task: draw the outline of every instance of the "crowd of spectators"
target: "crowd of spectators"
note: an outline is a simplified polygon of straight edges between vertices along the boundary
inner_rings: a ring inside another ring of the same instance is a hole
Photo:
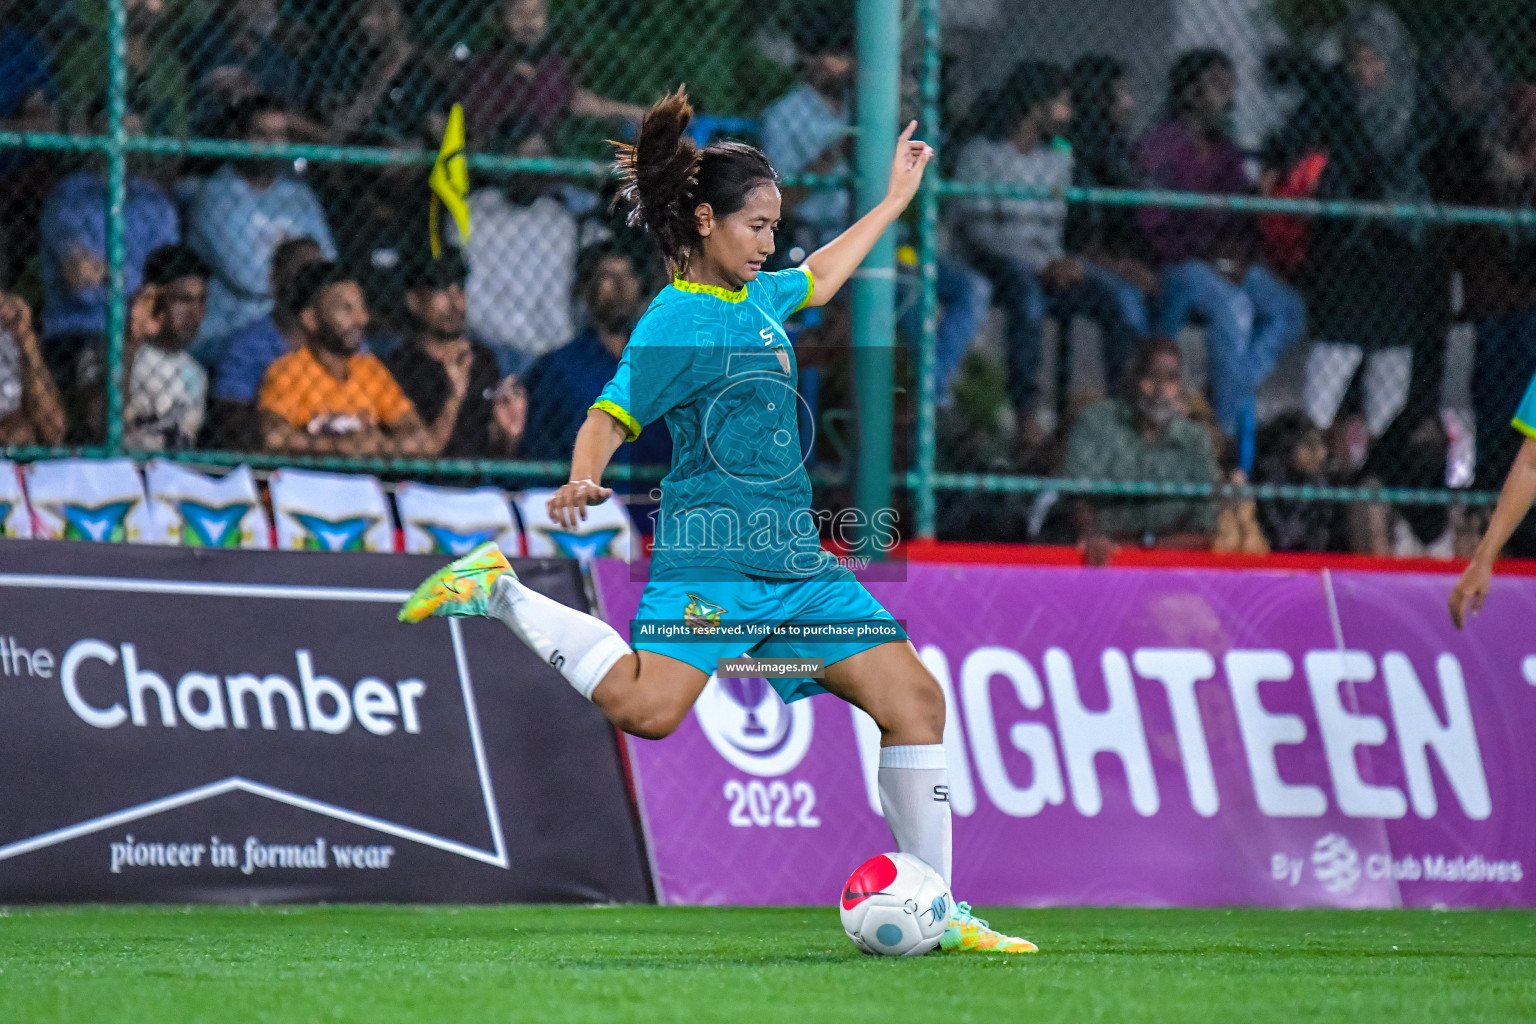
[[[990,281],[1002,324],[1011,459],[962,436],[998,428],[961,413],[946,432],[952,469],[1038,469],[1053,475],[1108,481],[1292,484],[1441,489],[1469,483],[1496,489],[1520,439],[1508,422],[1536,367],[1536,281],[1529,234],[1503,225],[1438,226],[1410,220],[1243,215],[1223,208],[1131,207],[977,196],[956,201],[950,211],[959,256]],[[1422,60],[1401,21],[1383,5],[1364,5],[1337,32],[1337,60],[1285,47],[1266,60],[1267,85],[1296,99],[1290,114],[1259,150],[1245,151],[1231,138],[1231,113],[1239,83],[1235,62],[1218,49],[1194,49],[1174,59],[1158,109],[1137,134],[1132,78],[1120,61],[1090,53],[1068,68],[1027,59],[955,125],[947,142],[958,180],[1062,189],[1067,185],[1303,198],[1520,207],[1536,195],[1536,85],[1504,80],[1485,42],[1469,36]],[[1101,552],[1108,544],[1442,556],[1469,552],[1480,525],[1476,513],[1459,506],[1269,500],[1244,502],[1047,494],[1035,500],[941,496],[940,533],[1079,542]],[[1055,415],[1040,416],[1038,319],[1056,319],[1064,335],[1074,315],[1098,322],[1106,399],[1067,393],[1062,371]],[[1471,326],[1476,346],[1470,385],[1474,427],[1444,403],[1447,344],[1454,322]],[[1189,357],[1171,341],[1192,325],[1204,329],[1205,387],[1159,405],[1148,396]],[[1265,410],[1259,394],[1283,358],[1298,347],[1296,399]],[[1178,423],[1199,424],[1210,444],[1202,449]],[[1516,537],[1515,550],[1536,551],[1531,538]]]
[[[1151,111],[1116,58],[1087,53],[1069,67],[1025,58],[935,134],[955,181],[1044,189],[1041,199],[966,194],[945,205],[936,368],[942,458],[954,468],[1030,472],[1110,481],[1445,486],[1455,423],[1440,409],[1445,340],[1454,317],[1475,328],[1476,483],[1495,485],[1516,441],[1504,425],[1536,363],[1536,266],[1526,237],[1499,226],[1435,227],[1409,221],[1245,215],[1225,209],[1066,203],[1069,186],[1335,199],[1526,205],[1536,196],[1536,85],[1504,81],[1486,45],[1472,37],[1422,61],[1401,22],[1383,6],[1365,6],[1338,32],[1338,60],[1286,48],[1265,64],[1270,86],[1299,96],[1292,113],[1257,152],[1240,149],[1229,129],[1239,74],[1227,54],[1207,47],[1177,55]],[[661,278],[648,245],[609,213],[610,191],[528,173],[483,180],[468,199],[473,231],[430,255],[422,168],[130,156],[125,208],[122,439],[139,451],[209,446],[297,454],[560,461]],[[581,63],[552,36],[547,0],[499,0],[484,45],[443,50],[417,41],[404,0],[336,1],[331,18],[300,30],[277,0],[227,0],[205,30],[187,32],[163,0],[127,0],[127,132],[289,142],[435,148],[451,101],[463,102],[472,147],[528,157],[552,156],[569,118],[593,119],[620,138],[643,111],[587,87]],[[70,162],[13,150],[0,152],[0,187],[45,198],[30,217],[0,216],[0,444],[93,444],[106,433],[107,183],[102,157]],[[1475,523],[1459,510],[1130,496],[991,500],[951,494],[941,500],[940,534],[1076,542],[1102,553],[1114,544],[1414,553],[1458,551]],[[755,136],[783,175],[846,175],[852,155],[853,24],[846,12],[811,11],[789,24],[798,81],[757,116]],[[105,6],[96,0],[70,4],[69,61],[52,52],[15,3],[0,2],[0,129],[99,132],[104,128]],[[779,260],[797,260],[848,225],[853,205],[846,189],[787,188]],[[1076,318],[1096,326],[1103,379],[1083,394],[1070,393],[1063,345],[1054,389],[1041,376],[1049,321],[1065,336]],[[1284,356],[1306,344],[1296,407],[1261,423],[1260,390]],[[917,278],[908,259],[898,281],[902,335],[918,337]],[[625,453],[639,463],[666,462],[671,444],[656,428]],[[998,311],[998,366],[977,351],[990,309]],[[983,416],[972,397],[991,374],[1003,414]],[[1191,375],[1188,327],[1202,329],[1205,372]]]
[[[472,459],[565,459],[586,408],[612,373],[631,329],[660,282],[647,250],[599,207],[600,196],[538,175],[514,175],[470,194],[473,232],[461,240],[450,228],[441,257],[429,253],[425,175],[418,166],[312,166],[284,159],[154,159],[132,154],[126,183],[121,425],[123,445],[137,452],[212,447],[294,454]],[[408,8],[399,0],[331,4],[333,17],[300,29],[276,0],[232,0],[192,32],[162,0],[128,0],[126,132],[131,135],[203,135],[259,144],[324,143],[427,148],[441,137],[451,99],[463,101],[474,147],[525,156],[550,156],[551,139],[567,116],[595,118],[622,135],[643,111],[578,85],[575,64],[550,37],[546,0],[501,0],[481,53],[442,53],[413,41]],[[106,435],[108,301],[106,158],[64,161],[8,150],[0,155],[0,183],[40,197],[33,208],[13,201],[0,219],[0,444],[98,444]],[[52,34],[69,42],[51,52],[39,19],[15,3],[0,3],[0,129],[100,133],[105,130],[105,4],[79,0]],[[664,463],[670,450],[664,431],[646,433],[647,458]]]

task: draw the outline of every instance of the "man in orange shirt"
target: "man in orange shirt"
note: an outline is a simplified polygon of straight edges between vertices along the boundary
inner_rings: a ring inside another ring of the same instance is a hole
[[[306,337],[305,346],[275,361],[265,375],[259,397],[262,439],[266,451],[299,454],[326,454],[360,457],[416,457],[430,454],[430,441],[416,410],[382,362],[362,349],[368,318],[363,293],[355,279],[329,260],[307,264],[295,277],[293,296]]]

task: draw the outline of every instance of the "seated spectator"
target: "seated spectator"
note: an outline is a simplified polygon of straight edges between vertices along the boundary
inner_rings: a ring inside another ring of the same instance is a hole
[[[1301,413],[1287,413],[1267,425],[1258,437],[1258,453],[1253,479],[1256,484],[1287,486],[1328,486],[1336,482],[1329,471],[1327,446],[1321,431]],[[1266,499],[1258,502],[1258,518],[1273,551],[1286,552],[1324,552],[1337,550],[1337,506],[1330,502],[1287,499]]]
[[[427,201],[402,201],[402,197],[428,195],[425,172],[417,166],[339,167],[331,177],[331,185],[322,192],[331,219],[346,228],[338,237],[338,262],[354,270],[370,304],[370,347],[379,355],[387,352],[416,327],[405,306],[406,276],[414,261],[414,256],[430,233]]]
[[[761,118],[763,150],[781,176],[848,175],[854,135],[850,123],[851,89],[854,73],[854,26],[851,14],[832,8],[825,12],[810,10],[793,21],[792,32],[800,63],[800,83],[767,106]],[[786,228],[781,246],[800,245],[808,254],[840,234],[850,222],[850,190],[787,189],[784,204]]]
[[[260,94],[277,98],[294,110],[301,100],[299,68],[288,46],[295,42],[296,28],[290,16],[285,20],[282,0],[228,0],[222,17],[209,19],[188,40],[185,48],[196,75],[199,98],[193,116],[195,135],[217,135],[227,108],[240,105]],[[296,114],[289,125],[294,138],[320,142],[324,130]]]
[[[1097,321],[1104,334],[1105,364],[1112,387],[1118,386],[1120,371],[1134,349],[1139,335],[1126,318],[1109,277],[1091,274],[1085,261],[1067,254],[1064,247],[1065,202],[1060,199],[1039,200],[980,198],[963,201],[961,231],[971,250],[970,263],[992,282],[994,299],[1007,313],[1008,387],[1019,425],[1015,443],[1022,454],[1038,452],[1047,438],[1037,419],[1043,323],[1047,316],[1056,316],[1065,326],[1076,313]],[[1012,184],[1063,191],[1072,184],[1073,157],[1070,145],[1056,135],[1070,120],[1070,98],[1064,72],[1054,64],[1025,61],[1014,70],[997,94],[982,97],[975,122],[982,135],[966,143],[957,162],[956,177],[964,182]]]
[[[577,84],[575,67],[548,35],[549,20],[547,0],[502,0],[497,8],[495,48],[470,60],[456,94],[462,96],[470,144],[486,148],[500,148],[534,134],[551,134],[566,113],[584,117],[638,121],[645,111],[639,106],[607,99]]]
[[[1183,382],[1181,349],[1171,340],[1153,337],[1143,342],[1126,376],[1124,393],[1088,406],[1079,415],[1069,435],[1062,476],[1073,479],[1167,483],[1216,483],[1220,472],[1208,431],[1188,418],[1181,397]],[[1116,545],[1209,550],[1217,528],[1217,508],[1211,498],[1149,497],[1090,497],[1079,501],[1073,513],[1078,541],[1085,546],[1090,564],[1104,564]]]
[[[1365,429],[1377,439],[1413,399],[1412,416],[1438,412],[1445,332],[1448,327],[1448,284],[1423,242],[1424,226],[1413,222],[1351,218],[1323,218],[1314,224],[1300,277],[1315,341],[1305,366],[1304,405],[1314,424],[1325,428],[1334,424],[1355,374],[1360,371]],[[1417,79],[1413,50],[1401,22],[1383,7],[1369,7],[1347,26],[1344,39],[1345,62],[1324,72],[1294,116],[1289,155],[1301,159],[1317,153],[1324,161],[1314,194],[1317,198],[1418,203],[1429,199],[1419,160],[1434,139],[1417,116]]]
[[[0,131],[23,132],[55,132],[57,89],[46,46],[38,31],[47,21],[37,21],[29,4],[18,4],[13,0],[0,0]],[[39,153],[16,148],[0,149],[0,193],[9,197],[28,196],[43,193],[51,185],[52,162]],[[0,288],[21,276],[26,260],[38,245],[36,218],[14,216],[0,217]]]
[[[14,295],[0,294],[0,448],[36,445],[57,446],[64,442],[65,418],[59,393],[43,358],[32,325],[31,309],[25,301]]]
[[[470,340],[466,330],[466,304],[464,287],[467,271],[459,252],[450,249],[434,260],[427,254],[411,262],[402,275],[406,306],[415,327],[402,344],[387,355],[384,362],[415,407],[426,427],[425,455],[449,458],[484,458],[489,454],[494,404],[500,377],[496,356],[488,348]]]
[[[428,440],[419,415],[389,371],[377,357],[362,351],[368,316],[363,295],[355,279],[331,261],[306,264],[296,273],[293,296],[305,334],[305,346],[276,360],[269,369],[261,387],[259,406],[263,446],[266,451],[294,454],[325,454],[359,457],[418,456],[427,453]]]
[[[436,72],[428,58],[412,41],[410,23],[402,0],[356,0],[348,16],[337,20],[332,31],[320,34],[309,47],[307,105],[310,116],[325,127],[326,142],[416,147],[429,138],[431,114],[447,109],[448,85]],[[435,149],[438,139],[432,137],[429,142]],[[377,173],[385,168],[368,168]]]
[[[189,214],[189,240],[213,269],[208,298],[208,313],[194,354],[207,365],[218,365],[224,342],[238,329],[271,312],[270,268],[273,251],[286,239],[308,237],[317,241],[327,258],[335,259],[336,250],[323,208],[308,185],[289,176],[284,161],[236,161],[222,166],[200,190]],[[286,143],[290,141],[290,115],[285,102],[268,96],[254,96],[235,110],[233,126],[236,137],[252,143]]]
[[[123,408],[123,445],[132,450],[159,451],[194,447],[204,421],[207,393],[207,374],[187,350],[197,336],[205,311],[209,270],[195,251],[181,244],[157,248],[145,262],[143,286],[133,295],[123,347],[126,393]],[[78,376],[87,399],[89,425],[95,437],[104,437],[106,417],[106,361],[100,348],[91,348],[82,353]]]
[[[1241,217],[1216,209],[1180,210],[1164,207],[1142,207],[1139,221],[1163,269],[1163,299],[1156,325],[1157,333],[1173,337],[1195,310],[1206,319],[1213,399],[1219,425],[1228,436],[1238,435],[1240,422],[1253,429],[1257,387],[1269,374],[1285,349],[1299,339],[1305,328],[1305,308],[1298,293],[1257,262],[1254,232]],[[1232,60],[1219,50],[1197,49],[1181,55],[1171,70],[1168,106],[1163,120],[1144,136],[1136,149],[1139,168],[1151,187],[1171,190],[1235,194],[1250,192],[1242,153],[1226,134],[1226,120],[1238,85]]]
[[[229,338],[215,374],[212,394],[215,442],[243,451],[258,444],[256,406],[262,382],[271,363],[304,345],[305,335],[293,297],[294,278],[301,267],[325,259],[319,244],[308,237],[283,241],[273,253],[269,292],[275,297],[271,313],[246,325]]]
[[[1076,60],[1069,73],[1074,107],[1070,130],[1074,166],[1074,184],[1090,188],[1135,189],[1143,185],[1136,169],[1129,131],[1137,104],[1125,65],[1111,56],[1091,55]],[[1088,273],[1101,278],[1112,288],[1127,321],[1141,335],[1151,330],[1147,299],[1160,290],[1160,279],[1153,264],[1154,258],[1137,223],[1133,207],[1080,203],[1069,206],[1065,231],[1068,250],[1081,253]]]
[[[1449,265],[1461,274],[1465,313],[1477,330],[1471,394],[1476,420],[1476,487],[1498,489],[1524,438],[1509,428],[1530,377],[1536,374],[1536,232],[1504,225],[1446,225],[1439,230],[1439,247]],[[1521,82],[1510,86],[1496,126],[1478,125],[1444,136],[1425,158],[1425,170],[1436,201],[1477,206],[1529,207],[1536,204],[1536,85]],[[1536,551],[1530,525],[1516,533],[1514,551],[1527,557]]]
[[[43,349],[55,377],[67,393],[74,391],[73,371],[83,349],[103,343],[107,319],[106,214],[108,203],[106,176],[100,161],[93,160],[89,166],[63,178],[47,197],[40,220],[40,266],[44,292],[42,325]],[[178,218],[174,205],[157,184],[130,172],[126,187],[124,247],[124,288],[131,295],[142,287],[145,261],[151,251],[180,241]],[[139,119],[131,115],[125,122],[131,133],[137,133]],[[105,128],[99,118],[96,127]]]
[[[508,374],[498,385],[493,404],[489,457],[499,459],[527,458],[522,453],[522,444],[526,437],[529,405],[526,387],[517,377]]]
[[[130,107],[140,114],[147,135],[188,136],[193,95],[187,68],[173,45],[166,45],[166,38],[180,28],[162,0],[126,0],[126,94]],[[58,66],[65,131],[82,133],[99,130],[98,118],[105,105],[109,73],[107,4],[102,0],[82,0],[77,6],[80,37],[72,41],[69,55]]]
[[[847,175],[854,136],[850,121],[850,93],[854,72],[854,23],[846,8],[829,6],[804,10],[795,18],[792,30],[801,65],[801,82],[766,108],[762,118],[762,147],[780,175]],[[937,265],[937,298],[942,308],[937,333],[936,394],[941,405],[948,406],[955,370],[975,337],[987,307],[987,286],[962,262],[940,253]],[[838,235],[850,224],[850,191],[785,188],[786,220],[779,233],[779,249],[789,266]],[[914,342],[921,334],[921,309],[917,298],[920,277],[903,263],[898,279],[901,330]]]
[[[51,131],[54,127],[54,105],[57,99],[55,83],[50,69],[47,48],[36,32],[38,23],[25,8],[18,14],[15,2],[0,3],[0,130],[26,132]]]
[[[577,221],[539,175],[514,175],[504,189],[487,188],[472,193],[468,200],[473,230],[463,249],[470,271],[466,288],[470,334],[494,350],[504,373],[520,373],[535,358],[567,341],[572,335],[570,303],[576,255]],[[537,135],[520,145],[518,156],[548,155],[548,145]]]
[[[579,263],[577,294],[586,307],[587,325],[571,342],[536,359],[525,376],[528,396],[530,432],[521,454],[524,459],[562,461],[571,459],[577,433],[599,393],[616,372],[624,348],[648,301],[641,266],[632,251],[610,243],[584,249]],[[648,426],[636,441],[623,444],[614,458],[635,465],[667,465],[671,463],[672,441],[664,422]]]
[[[1445,558],[1470,557],[1477,540],[1474,530],[1469,532],[1463,507],[1443,504],[1391,504],[1384,502],[1357,502],[1350,506],[1348,516],[1352,551],[1379,557]],[[1357,485],[1370,488],[1403,488],[1442,490],[1446,483],[1448,436],[1439,415],[1428,414],[1414,421],[1405,416],[1394,422],[1367,461]]]

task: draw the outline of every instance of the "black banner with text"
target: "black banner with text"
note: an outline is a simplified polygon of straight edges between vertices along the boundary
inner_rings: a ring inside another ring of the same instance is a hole
[[[647,874],[614,734],[602,716],[498,622],[435,619],[412,627],[396,622],[398,604],[440,560],[407,556],[226,551],[62,542],[0,541],[0,901],[640,901],[649,899]],[[575,561],[529,559],[515,566],[527,585],[573,607],[588,607]]]

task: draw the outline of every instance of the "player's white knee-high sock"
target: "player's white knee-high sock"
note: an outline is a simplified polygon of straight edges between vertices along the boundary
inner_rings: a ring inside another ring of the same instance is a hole
[[[502,621],[545,661],[558,670],[577,691],[590,700],[593,691],[616,662],[632,650],[614,629],[597,617],[575,610],[530,589],[509,574],[500,577],[493,586],[487,611]]]
[[[899,851],[919,857],[941,874],[946,884],[950,884],[952,853],[952,820],[948,792],[945,750],[942,744],[881,747],[878,782],[881,805]]]

